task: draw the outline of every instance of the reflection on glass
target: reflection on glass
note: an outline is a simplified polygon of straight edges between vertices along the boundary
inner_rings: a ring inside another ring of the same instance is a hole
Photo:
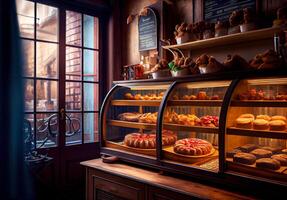
[[[72,45],[81,46],[82,42],[81,38],[82,22],[82,15],[79,13],[70,11],[66,11],[66,44]]]
[[[98,134],[98,113],[85,113],[84,116],[84,143],[88,143],[97,142],[99,141]]]
[[[17,8],[18,24],[19,22],[20,35],[23,37],[30,38],[34,38],[34,17],[35,19],[34,12],[34,3],[30,1],[24,0],[17,0],[16,3]]]
[[[34,75],[34,41],[28,40],[22,40],[23,49],[25,61],[24,62],[23,70],[24,72],[24,76],[33,77]]]
[[[82,114],[80,113],[67,113],[66,122],[66,134],[65,132],[66,139],[66,145],[70,145],[81,144],[82,142]]]
[[[66,110],[81,110],[81,103],[82,93],[81,95],[82,90],[81,88],[82,86],[80,82],[66,82]]]
[[[37,81],[36,85],[37,91],[36,89],[37,103],[37,111],[56,111],[58,108],[58,85],[57,81],[38,80]]]
[[[69,80],[81,80],[82,69],[81,60],[81,49],[79,48],[70,47],[66,47],[66,79]]]
[[[35,149],[34,134],[34,115],[32,114],[25,114],[24,117],[23,129],[24,145],[24,150],[25,154],[27,154],[33,150]]]
[[[52,41],[58,41],[58,26],[59,22],[58,15],[58,10],[57,8],[38,3],[37,6],[37,25],[36,23],[37,31],[37,39]]]
[[[84,52],[84,80],[87,81],[98,81],[98,74],[99,62],[98,51],[88,50],[85,49]]]
[[[28,112],[33,112],[34,106],[34,81],[30,79],[26,79],[24,80],[25,84],[24,92],[25,106],[25,111]]]
[[[37,148],[42,148],[53,147],[57,146],[58,142],[59,127],[58,119],[58,115],[56,114],[37,114],[36,117],[37,118],[36,125],[37,131],[36,138]],[[48,127],[49,125],[50,129]]]
[[[37,42],[37,58],[36,63],[37,69],[36,67],[37,77],[56,78],[58,77],[58,45],[56,44],[47,43],[41,42]]]
[[[92,48],[97,49],[98,49],[98,21],[99,21],[97,17],[90,16],[88,15],[84,15],[84,37],[84,47]]]
[[[84,83],[84,110],[87,111],[97,111],[98,109],[98,98],[99,94],[98,88],[98,84],[90,83]]]

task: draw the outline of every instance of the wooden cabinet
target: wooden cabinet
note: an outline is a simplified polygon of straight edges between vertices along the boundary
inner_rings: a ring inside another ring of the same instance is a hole
[[[103,163],[101,159],[97,159],[88,161],[80,163],[86,167],[86,199],[89,200],[164,200],[180,200],[203,199],[223,199],[227,200],[232,199],[253,199],[252,197],[239,194],[209,186],[186,180],[179,179],[174,177],[166,176],[159,174],[158,171],[144,169],[132,166],[122,163],[109,164]]]

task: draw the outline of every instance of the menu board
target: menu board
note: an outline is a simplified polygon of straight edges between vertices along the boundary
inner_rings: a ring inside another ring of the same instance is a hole
[[[245,8],[249,8],[256,10],[256,0],[205,0],[204,3],[204,15],[205,21],[214,22],[218,20],[223,21],[227,21],[231,13],[235,10],[239,10]]]
[[[146,16],[140,16],[139,19],[138,27],[139,35],[139,51],[141,51],[153,49],[157,49],[157,19],[155,14],[153,10],[149,8]]]

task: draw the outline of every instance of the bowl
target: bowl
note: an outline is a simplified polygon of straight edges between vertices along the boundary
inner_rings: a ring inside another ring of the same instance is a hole
[[[155,72],[153,72],[151,73],[154,80],[155,79],[161,78],[170,77],[170,70],[169,69],[165,69],[163,70],[159,70]]]
[[[186,76],[190,74],[190,72],[189,68],[185,68],[183,69],[182,69],[178,71],[171,71],[172,76],[175,77],[179,77]]]

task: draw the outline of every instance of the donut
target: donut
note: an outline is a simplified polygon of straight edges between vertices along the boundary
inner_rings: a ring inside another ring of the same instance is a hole
[[[177,141],[174,146],[174,152],[181,154],[187,155],[191,155],[196,156],[209,154],[211,151],[213,147],[212,148],[212,144],[207,141],[201,139],[195,138],[186,138]]]

